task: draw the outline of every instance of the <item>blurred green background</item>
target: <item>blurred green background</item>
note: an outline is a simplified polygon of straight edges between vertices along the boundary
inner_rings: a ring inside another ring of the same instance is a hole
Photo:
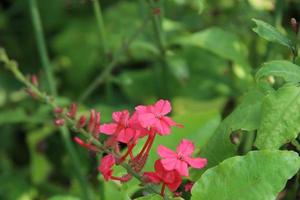
[[[71,102],[78,102],[80,111],[86,113],[91,107],[101,111],[103,121],[109,121],[113,111],[127,108],[133,110],[135,105],[152,103],[159,98],[171,99],[173,106],[172,116],[179,122],[185,124],[185,129],[175,129],[172,135],[157,140],[155,144],[162,143],[169,147],[175,147],[180,139],[184,137],[190,138],[201,148],[219,124],[220,120],[230,113],[244,93],[253,86],[253,75],[262,62],[278,59],[292,59],[289,50],[278,45],[270,43],[258,37],[252,30],[254,23],[251,18],[261,19],[273,25],[293,39],[294,35],[290,27],[290,17],[300,20],[300,2],[296,0],[160,0],[153,1],[139,0],[102,0],[98,1],[86,0],[0,0],[0,46],[5,48],[9,56],[18,61],[21,71],[27,74],[37,74],[40,78],[40,87],[47,92],[49,88],[38,46],[37,36],[33,26],[32,9],[35,1],[39,11],[51,68],[54,74],[59,103],[66,106]],[[26,95],[22,87],[10,73],[0,67],[0,199],[54,199],[83,199],[84,190],[91,199],[127,199],[141,195],[137,180],[123,185],[113,182],[104,182],[97,172],[98,162],[94,155],[75,145],[77,160],[80,167],[76,169],[66,147],[71,136],[67,134],[63,135],[52,125],[53,116],[49,107],[34,101]],[[101,77],[101,83],[87,95],[84,94],[97,77]],[[152,154],[146,168],[151,170],[156,156]],[[300,64],[299,58],[296,63]]]

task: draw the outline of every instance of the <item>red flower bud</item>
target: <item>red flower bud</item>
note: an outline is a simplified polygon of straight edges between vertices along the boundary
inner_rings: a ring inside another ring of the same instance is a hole
[[[74,141],[81,146],[89,150],[93,151],[97,151],[98,150],[97,147],[93,146],[92,144],[86,143],[81,139],[78,137],[74,137]]]
[[[79,128],[83,128],[85,126],[86,122],[86,116],[84,115],[82,115],[79,120],[78,119],[77,126],[75,127]]]
[[[152,12],[154,15],[159,15],[161,13],[161,9],[157,7],[158,8],[154,8],[153,7]]]
[[[67,116],[73,119],[76,117],[77,109],[77,105],[74,103],[72,103],[69,108],[69,113],[68,111]]]
[[[93,132],[95,120],[95,111],[93,108],[90,112],[90,117],[88,126],[88,130],[89,132]]]
[[[63,111],[63,109],[59,107],[57,107],[54,109],[54,113],[59,114],[61,114]]]
[[[36,75],[33,75],[29,78],[31,78],[31,83],[37,87],[39,84],[38,79]]]
[[[64,121],[65,123],[64,119],[60,119],[62,118],[58,119],[55,119],[54,122],[55,126],[60,126],[64,125]]]

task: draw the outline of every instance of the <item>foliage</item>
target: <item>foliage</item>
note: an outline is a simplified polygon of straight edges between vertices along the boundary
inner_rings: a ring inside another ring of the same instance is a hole
[[[107,153],[89,153],[71,140],[80,136],[75,126],[79,119],[71,119],[72,125],[70,130],[55,126],[62,122],[59,114],[53,112],[53,106],[67,107],[73,102],[77,103],[77,115],[87,115],[91,108],[101,112],[101,125],[110,122],[112,112],[128,109],[132,113],[135,106],[152,104],[159,99],[168,99],[172,104],[171,118],[185,127],[181,129],[174,127],[171,134],[155,138],[143,171],[155,172],[154,165],[159,156],[156,149],[162,145],[174,151],[184,137],[195,144],[195,156],[207,159],[207,165],[202,169],[190,169],[188,177],[182,176],[182,183],[176,191],[165,190],[165,199],[250,199],[279,199],[290,200],[299,199],[300,189],[299,185],[300,121],[300,58],[298,54],[300,41],[299,24],[300,2],[295,0],[286,1],[258,0],[237,1],[233,0],[141,0],[137,1],[67,0],[40,1],[34,0],[0,1],[0,129],[0,199],[49,199],[56,200],[97,199],[164,199],[158,194],[152,194],[161,188],[145,182],[142,172],[135,174],[127,165],[113,168],[113,175],[119,177],[128,172],[137,178],[125,183],[115,180],[106,181],[97,170],[100,162]],[[83,141],[83,145],[91,150],[98,142],[102,143],[109,137],[102,134],[95,144],[93,137]],[[138,154],[146,140],[141,138],[132,151],[134,155]],[[122,144],[120,154],[128,152],[127,145]],[[38,77],[39,82],[37,86],[31,77]],[[18,69],[10,57],[18,63]],[[162,182],[167,181],[160,177]]]

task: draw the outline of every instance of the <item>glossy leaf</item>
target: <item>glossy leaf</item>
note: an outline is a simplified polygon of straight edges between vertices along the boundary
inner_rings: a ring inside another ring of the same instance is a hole
[[[277,30],[271,25],[263,21],[257,19],[253,19],[254,22],[256,23],[257,27],[253,28],[253,31],[263,38],[271,42],[275,42],[288,47],[291,48],[292,48],[293,45],[290,39]]]
[[[260,127],[259,127],[255,144],[259,149],[277,149],[284,144],[296,138],[300,130],[300,112],[298,112],[300,109],[300,87],[293,85],[288,85],[281,88],[277,91],[275,91],[266,96],[263,102],[262,111],[262,117]]]
[[[285,81],[290,82],[299,82],[300,80],[300,66],[294,64],[288,61],[282,60],[277,60],[275,61],[271,61],[263,64],[256,74],[256,79],[260,79],[271,75],[273,76],[282,77]]]
[[[267,200],[276,199],[277,195],[284,187],[288,179],[289,179],[299,170],[300,164],[300,159],[297,153],[291,151],[266,150],[262,151],[253,151],[244,156],[237,156],[226,160],[217,166],[206,171],[194,185],[192,191],[192,200],[205,199],[214,199],[231,200],[235,199],[252,200]]]

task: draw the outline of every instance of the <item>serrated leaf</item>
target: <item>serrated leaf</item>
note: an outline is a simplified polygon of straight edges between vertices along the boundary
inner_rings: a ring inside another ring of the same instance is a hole
[[[196,183],[193,187],[191,200],[206,199],[239,200],[237,199],[250,200],[269,200],[276,199],[277,194],[283,189],[288,179],[289,179],[299,170],[300,164],[300,159],[297,153],[291,151],[265,150],[263,151],[253,151],[244,156],[237,156],[226,160],[217,166],[206,171]]]
[[[253,28],[253,31],[263,38],[271,42],[275,42],[288,47],[291,49],[293,48],[293,45],[290,39],[277,30],[271,25],[261,20],[255,19],[251,19],[256,23],[257,27]]]
[[[299,82],[300,80],[300,66],[294,64],[288,61],[282,60],[278,60],[274,61],[271,61],[263,64],[261,68],[257,71],[256,75],[256,79],[260,79],[264,77],[270,76],[270,75],[274,76],[281,77],[287,82]]]
[[[264,95],[261,91],[256,89],[251,91],[244,96],[242,101],[240,105],[221,123],[215,132],[200,151],[200,156],[209,160],[207,167],[208,168],[216,165],[227,158],[236,155],[237,145],[233,144],[230,140],[230,134],[234,131],[242,129],[242,130],[251,131],[257,129],[259,126],[260,121],[261,101]],[[202,170],[193,176],[199,177],[202,173]]]
[[[255,144],[259,149],[278,149],[279,147],[297,137],[300,130],[300,112],[298,112],[300,109],[300,87],[293,85],[288,85],[281,88],[277,91],[275,91],[266,96],[263,102],[262,109],[262,115],[261,124],[258,130],[256,139]]]

